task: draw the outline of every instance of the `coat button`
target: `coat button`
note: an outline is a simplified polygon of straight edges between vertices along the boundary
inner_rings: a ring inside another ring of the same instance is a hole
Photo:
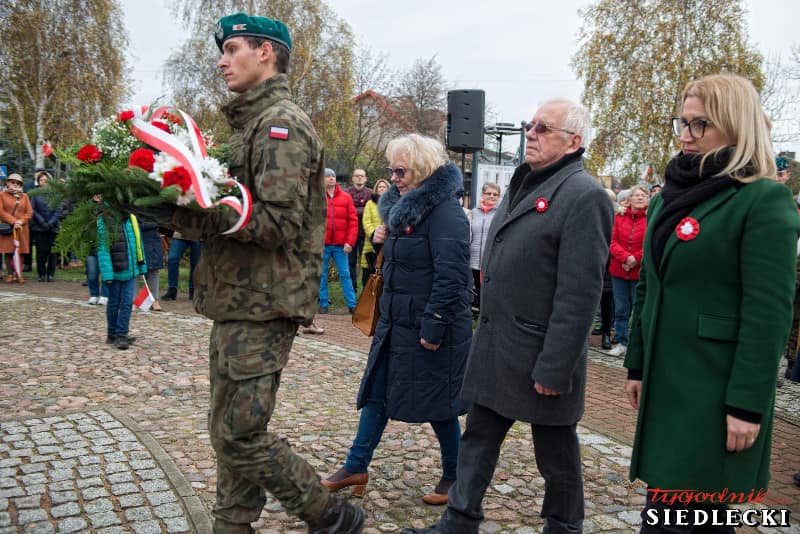
[[[497,236],[495,239],[495,243],[501,243],[503,241],[503,237],[501,236]]]
[[[489,318],[485,316],[484,315],[481,319],[481,322],[484,323],[484,324],[489,322]]]

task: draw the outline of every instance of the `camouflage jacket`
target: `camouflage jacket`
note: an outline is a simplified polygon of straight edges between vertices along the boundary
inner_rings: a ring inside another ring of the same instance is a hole
[[[308,325],[316,312],[319,287],[326,212],[323,152],[321,142],[306,114],[292,102],[287,76],[280,74],[238,96],[222,109],[233,130],[229,166],[231,175],[249,188],[253,198],[253,212],[249,223],[235,234],[220,235],[239,219],[232,209],[222,205],[206,213],[180,208],[175,211],[170,225],[181,232],[185,239],[202,240],[204,244],[194,277],[196,311],[216,321],[264,321],[280,318],[291,319]]]

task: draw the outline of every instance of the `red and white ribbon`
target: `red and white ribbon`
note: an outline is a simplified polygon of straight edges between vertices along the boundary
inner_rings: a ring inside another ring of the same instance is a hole
[[[227,205],[239,215],[238,221],[229,229],[221,234],[230,234],[238,231],[248,223],[252,214],[252,196],[246,187],[235,180],[228,181],[228,185],[235,186],[241,191],[242,199],[230,195],[213,202],[202,178],[202,163],[208,156],[200,130],[192,118],[181,110],[162,105],[154,111],[148,121],[143,118],[146,108],[134,111],[134,117],[131,121],[131,131],[141,141],[177,160],[189,173],[192,183],[191,189],[200,208],[211,208],[219,204]],[[151,123],[168,113],[173,108],[183,120],[189,132],[191,147],[188,147],[173,134],[156,127]]]

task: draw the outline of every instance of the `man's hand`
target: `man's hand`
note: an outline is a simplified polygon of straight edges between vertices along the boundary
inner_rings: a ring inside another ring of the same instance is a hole
[[[630,404],[634,409],[638,409],[640,404],[641,393],[642,387],[642,380],[627,380],[625,388],[626,394]]]
[[[535,383],[534,388],[537,393],[541,395],[550,396],[557,396],[561,394],[560,392],[554,389],[543,386],[541,384]]]
[[[353,250],[351,245],[350,245],[346,243],[343,246],[343,251],[348,254]]]
[[[748,422],[730,415],[726,415],[727,436],[726,447],[729,452],[740,452],[753,446],[760,429],[760,424]]]
[[[430,343],[423,338],[420,338],[420,344],[426,349],[430,351],[434,351],[438,349],[440,345],[441,344],[434,344]]]

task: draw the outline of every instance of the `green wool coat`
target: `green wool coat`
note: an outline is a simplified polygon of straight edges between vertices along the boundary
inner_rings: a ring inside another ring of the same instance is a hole
[[[633,311],[625,367],[643,371],[642,392],[630,472],[631,481],[638,477],[650,486],[665,489],[693,489],[703,491],[748,491],[768,487],[773,409],[778,363],[789,331],[795,285],[797,241],[800,234],[800,217],[788,187],[770,180],[764,179],[726,189],[694,208],[689,215],[700,223],[696,238],[682,242],[674,231],[667,241],[659,270],[652,265],[652,231],[663,205],[660,195],[653,199],[647,216],[650,222],[644,246],[644,258]],[[739,453],[726,452],[726,405],[762,415],[761,428],[754,446]]]

